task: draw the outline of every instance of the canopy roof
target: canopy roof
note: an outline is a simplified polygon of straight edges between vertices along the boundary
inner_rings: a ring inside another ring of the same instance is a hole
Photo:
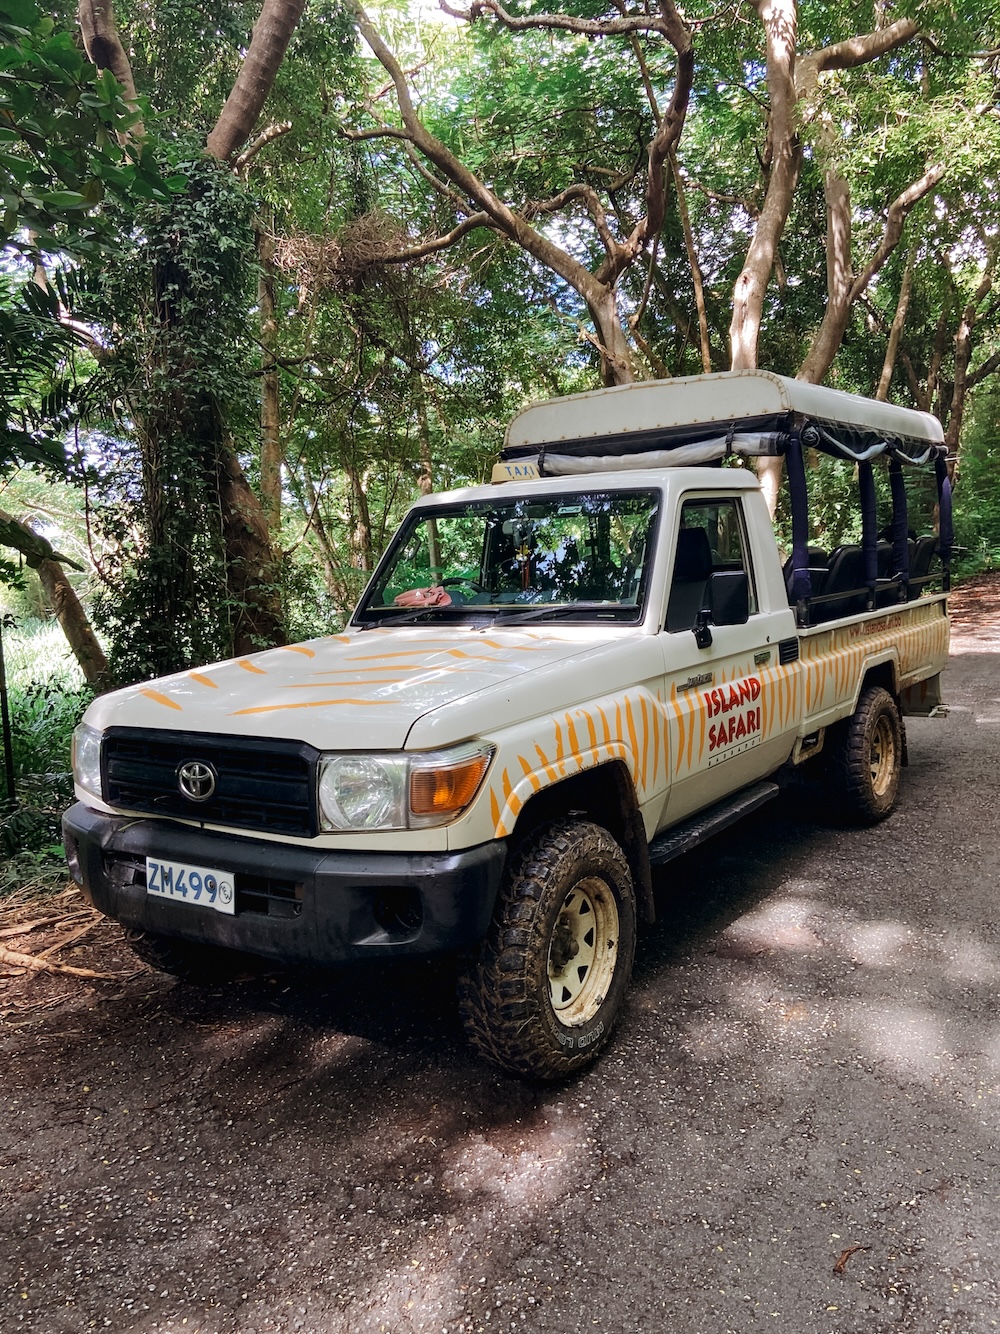
[[[853,462],[866,461],[883,454],[914,464],[930,462],[945,452],[941,425],[932,415],[762,371],[738,371],[637,383],[549,400],[523,409],[509,424],[502,459],[511,460],[539,455],[539,470],[549,474],[709,462],[730,453],[781,455],[791,434],[797,432],[805,444]]]

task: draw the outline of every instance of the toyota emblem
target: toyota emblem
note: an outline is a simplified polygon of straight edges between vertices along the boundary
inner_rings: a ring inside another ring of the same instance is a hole
[[[192,801],[201,802],[207,801],[215,793],[217,781],[217,773],[210,763],[195,760],[182,763],[177,770],[177,781],[179,790],[183,796]]]

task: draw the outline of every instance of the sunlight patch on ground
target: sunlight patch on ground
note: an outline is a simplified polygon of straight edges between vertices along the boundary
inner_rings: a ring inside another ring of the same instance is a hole
[[[889,1066],[900,1076],[925,1082],[932,1082],[954,1058],[947,1039],[941,1018],[925,1007],[884,1002],[876,1008],[867,1003],[856,1002],[844,1007],[842,1023],[847,1030],[866,1051]]]
[[[449,1148],[443,1156],[440,1181],[435,1183],[454,1204],[446,1218],[436,1218],[426,1237],[374,1284],[368,1297],[347,1309],[342,1327],[346,1334],[371,1331],[387,1334],[436,1334],[439,1330],[454,1334],[467,1328],[460,1318],[468,1306],[469,1294],[489,1281],[492,1236],[497,1227],[524,1227],[547,1215],[568,1192],[588,1147],[577,1123],[557,1121],[471,1134]]]
[[[498,1195],[509,1205],[518,1208],[542,1208],[561,1195],[565,1186],[567,1170],[581,1144],[578,1131],[572,1123],[550,1123],[527,1131],[519,1144],[502,1149],[490,1143],[486,1135],[476,1133],[451,1152],[447,1160],[443,1178],[446,1189],[468,1199],[484,1193]]]
[[[722,958],[749,961],[758,956],[830,953],[867,968],[911,968],[918,962],[941,978],[964,983],[1000,983],[1000,950],[983,942],[972,932],[958,929],[926,928],[891,919],[862,918],[834,911],[819,898],[774,898],[732,922],[721,935],[714,952]]]
[[[755,911],[741,916],[724,931],[717,952],[725,957],[748,958],[754,955],[776,951],[813,954],[823,949],[823,942],[815,929],[817,920],[821,918],[823,905],[816,900],[804,898],[776,898],[765,903]]]

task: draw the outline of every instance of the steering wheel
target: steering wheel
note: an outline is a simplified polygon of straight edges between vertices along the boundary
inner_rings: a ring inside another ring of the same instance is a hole
[[[487,593],[489,590],[484,586],[473,579],[462,576],[455,576],[442,579],[439,584],[443,587],[461,585],[465,585],[472,588],[478,593]]]

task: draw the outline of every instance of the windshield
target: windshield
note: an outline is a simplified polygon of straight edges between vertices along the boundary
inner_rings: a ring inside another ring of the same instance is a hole
[[[494,619],[641,620],[659,496],[651,491],[605,491],[469,503],[464,505],[418,510],[410,515],[389,550],[354,618],[360,623],[455,619],[488,616]]]

